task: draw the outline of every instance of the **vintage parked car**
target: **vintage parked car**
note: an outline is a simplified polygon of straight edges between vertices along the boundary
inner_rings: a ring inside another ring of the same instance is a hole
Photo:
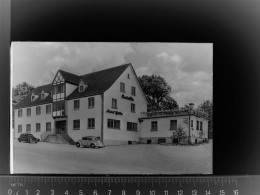
[[[23,135],[22,133],[18,139],[19,142],[23,141],[27,143],[32,143],[32,142],[36,143],[40,141],[41,140],[35,137],[31,134],[27,133],[23,133]]]
[[[84,136],[86,137],[82,137],[82,139],[81,139],[76,142],[76,146],[79,147],[86,147],[97,148],[95,147],[99,148],[104,147],[99,137],[93,136]]]

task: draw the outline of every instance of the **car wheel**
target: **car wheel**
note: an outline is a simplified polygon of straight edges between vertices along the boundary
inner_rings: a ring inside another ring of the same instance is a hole
[[[78,141],[76,144],[76,147],[80,147],[80,143]]]
[[[95,148],[95,145],[93,143],[89,146],[92,148]]]

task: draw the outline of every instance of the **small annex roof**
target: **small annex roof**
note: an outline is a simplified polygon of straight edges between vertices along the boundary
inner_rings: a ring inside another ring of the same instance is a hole
[[[130,64],[131,63],[127,64],[126,64],[107,69],[95,72],[80,76],[80,79],[84,81],[89,86],[82,92],[78,92],[80,91],[76,89],[66,98],[68,99],[72,99],[89,96],[100,94],[110,88],[110,87],[126,69]]]
[[[52,84],[49,84],[45,85],[37,87],[23,99],[18,103],[15,106],[14,104],[14,109],[22,108],[26,107],[30,107],[38,105],[52,103],[51,90],[52,92]],[[42,99],[41,96],[40,97],[42,91],[49,94],[46,98]],[[36,99],[37,100],[31,101],[31,96],[34,92],[34,95],[40,96]]]

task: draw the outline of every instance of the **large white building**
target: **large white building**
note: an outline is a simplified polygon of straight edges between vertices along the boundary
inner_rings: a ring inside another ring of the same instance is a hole
[[[135,72],[131,64],[123,65],[92,73],[80,76],[69,73],[59,69],[51,84],[37,87],[14,107],[15,111],[15,138],[19,137],[21,133],[31,133],[43,141],[55,143],[73,143],[84,136],[96,136],[100,137],[104,145],[115,145],[132,143],[133,141],[143,143],[172,143],[171,133],[181,124],[193,143],[197,142],[199,131],[203,131],[203,139],[208,137],[208,130],[207,119],[190,112],[185,114],[176,114],[160,116],[151,116],[146,113],[147,107],[147,101],[139,83]]]

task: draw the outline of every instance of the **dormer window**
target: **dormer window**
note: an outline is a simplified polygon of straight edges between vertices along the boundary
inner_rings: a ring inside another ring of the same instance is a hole
[[[31,101],[34,101],[35,100],[35,96],[36,95],[32,94],[31,99]]]
[[[44,99],[45,98],[45,94],[43,90],[41,93],[41,99]]]
[[[82,80],[80,80],[79,85],[79,92],[83,92],[88,86],[88,84],[85,84],[87,83]]]
[[[84,90],[84,85],[80,85],[79,88],[79,92],[83,92]]]

